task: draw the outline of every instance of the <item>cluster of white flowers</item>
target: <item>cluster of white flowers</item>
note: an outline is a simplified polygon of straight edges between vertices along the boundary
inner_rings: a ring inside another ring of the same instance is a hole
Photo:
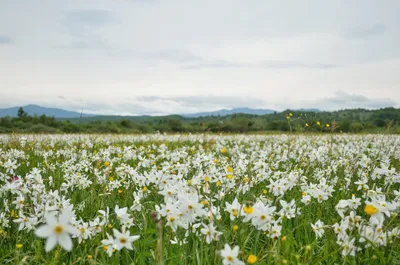
[[[67,251],[71,251],[74,244],[83,244],[98,237],[106,253],[110,256],[116,251],[133,249],[133,242],[142,237],[142,230],[147,227],[142,218],[149,218],[151,211],[156,213],[155,221],[173,235],[167,238],[173,244],[186,244],[189,236],[194,235],[209,244],[225,240],[224,231],[234,225],[242,225],[257,230],[268,240],[273,240],[292,232],[286,229],[285,223],[296,224],[296,220],[307,220],[307,228],[315,234],[316,241],[322,242],[331,229],[343,256],[354,256],[362,249],[387,246],[400,236],[399,222],[396,217],[400,204],[400,175],[393,162],[400,160],[400,137],[392,136],[262,136],[164,135],[158,134],[133,136],[100,136],[74,135],[23,136],[18,143],[12,142],[8,136],[0,136],[0,230],[5,231],[15,229],[24,233],[31,233],[47,240],[45,250],[50,251],[58,244]],[[232,248],[227,244],[220,253],[224,264],[244,264],[239,258],[239,247]],[[323,212],[313,211],[329,206],[335,216],[327,219]]]
[[[400,236],[399,226],[390,227],[386,228],[384,227],[385,219],[390,218],[393,214],[397,215],[397,209],[400,205],[400,201],[396,198],[395,200],[390,202],[386,201],[385,195],[380,194],[380,190],[376,191],[369,190],[365,195],[366,198],[364,209],[366,216],[363,217],[357,214],[358,210],[362,204],[361,202],[361,198],[356,198],[354,194],[351,199],[345,200],[340,200],[336,207],[338,213],[342,219],[333,225],[334,231],[337,236],[337,244],[343,247],[342,256],[350,255],[354,256],[357,251],[364,248],[385,246],[395,238]],[[356,236],[358,236],[358,239],[356,243]]]

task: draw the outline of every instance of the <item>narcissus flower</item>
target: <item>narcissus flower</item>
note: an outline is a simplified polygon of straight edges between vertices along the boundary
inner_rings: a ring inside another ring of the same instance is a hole
[[[36,236],[43,238],[47,238],[47,240],[45,248],[46,252],[50,251],[59,243],[63,249],[67,251],[71,251],[73,246],[72,240],[70,235],[79,235],[79,230],[73,227],[70,223],[72,216],[72,212],[67,210],[60,215],[58,219],[54,216],[50,214],[46,214],[45,218],[47,223],[38,228],[35,232]]]
[[[243,262],[238,259],[239,250],[239,246],[235,246],[232,250],[231,247],[227,244],[226,243],[223,250],[221,250],[221,256],[223,259],[223,261],[222,261],[224,265],[244,265],[244,262]]]
[[[122,233],[115,229],[113,229],[113,231],[115,239],[114,241],[115,247],[117,250],[121,250],[122,248],[126,248],[130,250],[133,250],[132,243],[133,242],[139,239],[141,237],[138,235],[130,236],[130,232],[128,231],[124,232],[124,230]]]
[[[315,232],[317,238],[323,237],[321,236],[323,235],[325,231],[324,230],[324,223],[320,220],[318,220],[315,224],[311,224],[311,225],[313,232]]]

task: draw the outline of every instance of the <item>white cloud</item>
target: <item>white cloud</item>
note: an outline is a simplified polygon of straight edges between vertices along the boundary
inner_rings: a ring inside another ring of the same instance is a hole
[[[400,9],[400,2],[394,0],[383,3],[376,1],[336,1],[324,2],[313,0],[306,2],[221,0],[217,1],[206,0],[197,2],[176,0],[166,1],[118,1],[112,3],[106,0],[99,0],[94,4],[88,1],[42,1],[31,2],[8,1],[0,3],[0,35],[13,45],[0,45],[0,93],[0,104],[17,105],[17,102],[52,104],[74,107],[78,99],[87,103],[93,111],[112,113],[167,113],[203,111],[205,107],[214,108],[228,106],[237,99],[242,99],[239,106],[273,108],[302,107],[334,97],[336,91],[344,91],[350,95],[361,95],[371,100],[390,98],[390,102],[382,101],[378,104],[400,104],[400,77],[392,73],[400,67],[400,36],[399,31],[400,19],[396,11]],[[187,104],[178,98],[222,99],[218,104]],[[127,98],[158,97],[158,101],[145,103],[133,101],[138,107],[131,107]],[[332,103],[329,108],[342,108],[344,104],[355,106],[351,101],[344,103]],[[61,95],[68,99],[75,99],[73,104],[67,105],[66,101],[53,101]]]

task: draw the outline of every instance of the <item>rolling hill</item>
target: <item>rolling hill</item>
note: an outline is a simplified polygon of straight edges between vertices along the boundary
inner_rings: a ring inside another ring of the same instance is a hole
[[[33,116],[37,115],[38,116],[45,115],[50,117],[61,118],[77,118],[81,117],[81,114],[82,113],[72,111],[62,110],[64,109],[42,107],[42,106],[37,105],[32,105],[34,104],[30,105],[22,106],[23,110],[29,114],[27,115]],[[18,112],[19,107],[10,107],[12,108],[8,108],[0,109],[0,117],[16,117]],[[93,117],[97,115],[91,114],[87,114],[83,113],[82,117]]]
[[[202,112],[190,114],[176,114],[186,118],[193,118],[213,116],[226,116],[234,114],[238,114],[261,115],[270,114],[276,112],[275,110],[267,109],[236,108],[231,109],[224,109],[216,111],[208,112]],[[62,110],[64,109],[42,107],[41,105],[30,105],[22,106],[25,112],[26,112],[31,116],[37,115],[38,116],[44,115],[57,118],[58,119],[75,119],[81,117],[81,113],[72,111]],[[90,114],[83,113],[82,116],[84,118],[91,118],[91,120],[112,120],[119,119],[125,117],[149,117],[145,115],[135,116],[102,115]],[[18,112],[19,107],[13,107],[9,108],[0,109],[0,117],[16,117]]]
[[[240,113],[240,114],[261,115],[270,114],[275,112],[275,110],[267,109],[261,109],[241,108],[235,108],[231,109],[224,109],[212,112],[203,112],[191,114],[182,114],[183,117],[192,118],[202,117],[211,116],[225,116]]]

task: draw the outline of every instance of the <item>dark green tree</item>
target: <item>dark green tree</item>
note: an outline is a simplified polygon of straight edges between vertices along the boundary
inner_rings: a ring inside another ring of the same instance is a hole
[[[20,118],[26,117],[28,114],[29,113],[25,112],[23,108],[21,106],[18,110],[17,116]]]

